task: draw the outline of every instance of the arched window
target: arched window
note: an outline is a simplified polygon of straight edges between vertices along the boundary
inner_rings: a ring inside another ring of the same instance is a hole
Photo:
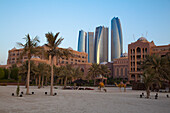
[[[137,49],[137,53],[141,53],[141,50],[138,46]]]
[[[125,76],[127,76],[127,68],[125,68]]]
[[[117,76],[119,76],[119,68],[117,68]]]
[[[131,78],[135,78],[135,75],[133,74],[132,73]]]
[[[121,68],[121,75],[123,78],[123,68]]]

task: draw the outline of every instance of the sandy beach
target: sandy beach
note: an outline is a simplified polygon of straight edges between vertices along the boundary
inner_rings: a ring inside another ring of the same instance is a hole
[[[23,95],[23,97],[14,97],[10,95],[16,91],[16,86],[0,86],[0,113],[55,113],[169,113],[170,111],[170,98],[167,98],[166,95],[168,93],[159,93],[159,96],[157,100],[154,99],[155,92],[151,92],[151,99],[139,98],[139,96],[143,91],[134,91],[130,88],[125,92],[124,93],[122,89],[122,93],[118,88],[108,87],[106,93],[102,91],[102,92],[98,91],[96,86],[94,89],[96,90],[62,90],[60,86],[59,89],[54,89],[54,92],[57,92],[58,95],[54,96],[49,96],[49,87],[47,87],[39,89],[37,87],[33,86],[30,87],[30,92],[34,91],[36,93],[33,95]],[[26,90],[24,86],[22,86],[20,90],[25,92]],[[43,94],[47,91],[48,95]]]

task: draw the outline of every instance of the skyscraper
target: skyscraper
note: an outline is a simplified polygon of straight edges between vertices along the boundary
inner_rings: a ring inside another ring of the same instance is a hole
[[[111,21],[111,61],[113,61],[113,59],[118,58],[122,55],[123,51],[123,41],[122,30],[120,20],[118,17],[114,17]]]
[[[94,63],[94,32],[88,32],[88,62],[90,63]]]
[[[82,30],[79,31],[78,42],[78,46],[77,51],[82,52],[87,52],[87,33]]]
[[[96,28],[95,34],[95,38],[94,53],[94,59],[95,63],[108,62],[108,28],[107,28],[103,26],[100,26]]]

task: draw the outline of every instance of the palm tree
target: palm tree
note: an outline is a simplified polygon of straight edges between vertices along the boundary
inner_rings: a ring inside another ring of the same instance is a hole
[[[106,65],[100,65],[100,72],[102,76],[102,83],[103,81],[103,77],[105,77],[110,74],[111,71],[110,71]]]
[[[142,68],[144,72],[143,75],[143,81],[145,85],[147,94],[147,98],[149,98],[150,94],[150,87],[154,84],[156,84],[160,86],[161,85],[160,83],[162,80],[162,76],[161,78],[163,71],[163,63],[160,57],[156,56],[157,55],[153,55],[151,56],[146,56],[146,57],[142,63]]]
[[[72,79],[75,79],[73,80],[80,78],[84,77],[83,76],[83,72],[79,69],[81,68],[79,67],[75,68],[72,68],[71,72],[72,70]]]
[[[160,82],[159,78],[158,78],[153,74],[148,74],[151,72],[147,72],[143,74],[143,81],[145,85],[147,96],[146,98],[149,98],[150,96],[150,89],[154,83],[155,84],[156,84],[160,86],[161,85]]]
[[[170,56],[167,54],[166,56],[162,58],[163,66],[162,71],[162,75],[161,73],[162,76],[161,77],[169,82],[169,93],[170,91]]]
[[[54,74],[53,66],[54,64],[54,58],[56,55],[57,59],[58,62],[58,58],[62,56],[67,56],[71,55],[70,51],[66,49],[62,49],[57,47],[60,45],[64,38],[59,38],[57,41],[57,38],[59,34],[59,33],[59,32],[54,35],[52,34],[54,33],[49,33],[45,34],[45,35],[47,39],[48,44],[45,44],[48,48],[47,52],[51,59],[51,64],[50,62],[51,68],[51,82],[50,95],[53,95],[53,90]]]
[[[22,47],[24,48],[24,50],[22,54],[22,55],[26,54],[28,58],[28,67],[27,80],[26,84],[27,83],[26,87],[27,85],[27,89],[26,94],[29,94],[29,89],[30,75],[30,60],[33,54],[36,54],[34,53],[38,52],[39,49],[37,47],[39,42],[40,42],[37,37],[36,37],[32,39],[30,37],[28,33],[25,38],[22,39],[25,39],[26,43],[24,44],[23,44],[19,42],[17,44]]]
[[[98,77],[96,76],[100,74],[100,65],[98,64],[94,64],[96,63],[92,64],[90,68],[87,70],[89,70],[88,73],[88,77],[94,80],[94,86],[95,84],[95,78]]]

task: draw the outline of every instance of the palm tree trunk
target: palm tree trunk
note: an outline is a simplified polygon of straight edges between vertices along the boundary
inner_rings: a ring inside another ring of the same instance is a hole
[[[61,85],[63,85],[63,77],[61,80]]]
[[[50,95],[53,95],[53,80],[54,82],[53,77],[53,57],[51,57],[51,82]]]
[[[36,86],[37,86],[38,78],[36,76],[35,84],[36,82]]]
[[[147,96],[146,98],[149,98],[150,96],[150,88],[148,86],[146,90]]]
[[[30,75],[30,59],[28,59],[28,67],[27,80],[27,89],[26,94],[29,95],[29,87]]]
[[[94,77],[94,87],[96,84],[96,79]]]
[[[39,79],[38,88],[40,88],[40,83],[41,77],[39,73]]]
[[[10,79],[11,70],[9,69],[8,75],[8,79]]]
[[[103,75],[102,77],[102,83],[103,81]]]
[[[43,87],[44,81],[44,74],[42,77],[41,87]]]
[[[48,80],[46,75],[46,79],[45,84],[47,87],[47,82]]]
[[[64,89],[67,85],[67,77],[66,75],[64,82]]]
[[[170,91],[170,79],[169,81],[169,93]]]

